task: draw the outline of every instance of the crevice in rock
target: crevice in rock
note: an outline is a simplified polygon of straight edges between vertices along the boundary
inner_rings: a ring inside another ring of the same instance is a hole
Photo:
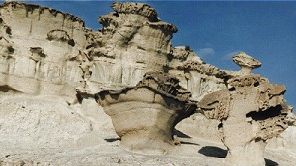
[[[247,119],[248,118],[250,117],[254,120],[257,121],[267,120],[266,119],[278,116],[281,114],[281,110],[283,109],[281,105],[276,105],[278,106],[268,108],[267,110],[263,111],[253,111],[246,114]]]

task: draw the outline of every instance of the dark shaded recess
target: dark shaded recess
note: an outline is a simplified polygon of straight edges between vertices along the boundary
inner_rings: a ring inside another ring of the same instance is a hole
[[[163,68],[164,73],[168,73],[171,68],[167,65],[164,65]]]
[[[14,52],[14,48],[11,46],[10,46],[7,48],[10,54],[13,54]]]
[[[107,142],[111,142],[120,141],[122,139],[118,138],[105,138],[107,139],[103,139]]]
[[[197,152],[204,155],[205,156],[210,157],[221,158],[225,158],[227,155],[227,150],[222,149],[218,147],[212,146],[207,146],[203,147]]]
[[[95,95],[95,99],[96,101],[100,99],[104,99],[106,97],[104,96],[100,96],[99,93],[96,93]]]
[[[180,141],[181,144],[196,145],[198,146],[201,145],[196,143],[184,141]]]
[[[116,12],[111,15],[118,17],[119,17],[119,13]]]
[[[90,48],[95,46],[95,44],[91,44],[87,46],[86,49],[90,49]]]
[[[71,40],[68,40],[68,44],[73,47],[75,46],[75,41],[73,39],[69,39]]]
[[[265,166],[278,166],[280,165],[276,162],[272,160],[265,158]]]
[[[110,94],[111,98],[118,100],[119,100],[119,96],[121,95],[115,94]]]
[[[10,27],[7,27],[6,29],[6,33],[10,35],[12,35],[12,31]]]
[[[0,91],[5,92],[11,91],[16,92],[21,92],[7,85],[3,85],[5,86],[0,86]]]
[[[281,105],[278,105],[274,107],[271,107],[268,109],[264,111],[258,111],[260,112],[254,111],[250,112],[247,114],[246,115],[247,118],[250,117],[254,120],[258,121],[259,120],[264,120],[274,117],[279,116],[281,114],[281,110],[283,109]]]
[[[95,95],[84,92],[76,91],[76,95],[77,101],[81,104],[83,100],[83,99],[87,99],[91,98],[91,99],[95,98]]]
[[[231,87],[230,89],[229,87],[229,91],[235,91],[235,87]]]
[[[176,129],[174,129],[173,134],[180,138],[191,138],[191,137],[184,133]]]
[[[75,94],[77,99],[80,104],[82,103],[83,98],[81,94],[79,93],[77,93]]]
[[[169,62],[173,60],[174,56],[173,54],[168,54],[167,57]]]
[[[258,87],[259,86],[259,82],[255,82],[254,85],[254,87]]]
[[[219,129],[223,128],[223,123],[221,123],[223,122],[219,123],[218,128]]]

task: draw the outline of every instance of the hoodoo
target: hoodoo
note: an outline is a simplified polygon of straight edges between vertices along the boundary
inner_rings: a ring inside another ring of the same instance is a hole
[[[196,109],[196,105],[189,100],[190,92],[184,92],[178,84],[180,82],[174,78],[162,73],[147,73],[144,77],[135,87],[123,89],[119,91],[103,91],[96,94],[96,99],[100,105],[102,105],[106,113],[112,118],[113,124],[117,133],[121,139],[121,145],[126,149],[133,152],[147,154],[166,154],[174,147],[173,130],[177,123],[193,114]]]
[[[259,166],[265,164],[264,157],[264,153],[267,140],[277,136],[287,128],[290,120],[289,120],[288,116],[292,111],[290,107],[285,103],[283,96],[285,90],[284,86],[271,84],[267,79],[256,74],[252,74],[251,70],[262,65],[259,61],[241,52],[233,57],[233,61],[242,67],[240,72],[227,81],[228,90],[222,90],[208,94],[198,103],[199,107],[207,117],[220,120],[223,133],[223,142],[229,150],[228,152],[226,165]]]
[[[129,2],[116,2],[111,5],[113,11],[98,18],[98,22],[103,26],[100,30],[92,30],[84,26],[84,21],[75,16],[45,7],[13,1],[0,4],[0,165],[151,165],[205,165],[262,166],[273,161],[283,165],[290,165],[295,162],[296,117],[292,112],[292,107],[285,102],[284,95],[286,90],[283,85],[271,84],[265,77],[252,73],[252,70],[261,66],[261,62],[243,52],[238,53],[232,60],[241,67],[240,71],[223,70],[206,63],[188,46],[172,46],[171,41],[173,34],[177,32],[177,27],[160,19],[155,9],[146,4]]]

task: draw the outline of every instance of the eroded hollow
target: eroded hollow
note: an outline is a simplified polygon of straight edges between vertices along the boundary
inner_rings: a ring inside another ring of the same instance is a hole
[[[253,120],[260,121],[268,119],[274,117],[279,116],[281,114],[281,110],[283,109],[281,105],[278,105],[274,107],[271,107],[267,109],[264,111],[258,111],[260,112],[254,111],[250,112],[246,114],[247,119],[248,118],[251,117]]]
[[[17,92],[21,92],[7,85],[2,85],[4,86],[0,86],[0,91],[5,92],[10,92],[8,91]]]

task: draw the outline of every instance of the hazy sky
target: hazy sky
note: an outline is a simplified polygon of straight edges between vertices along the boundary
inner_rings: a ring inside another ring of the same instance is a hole
[[[149,1],[146,2],[157,10],[160,18],[165,21],[175,24],[179,30],[174,36],[173,41],[173,45],[188,45],[195,51],[208,63],[224,69],[238,70],[238,67],[232,62],[231,57],[235,52],[244,51],[258,59],[263,63],[262,67],[255,71],[266,77],[273,83],[284,84],[287,88],[286,98],[291,105],[296,106],[296,14],[296,2],[200,2],[160,1]],[[86,22],[86,26],[95,29],[101,28],[97,21],[98,17],[112,11],[110,7],[113,2],[103,1],[68,1],[64,2],[58,1],[35,1],[30,3],[40,4],[70,13],[80,17]]]

